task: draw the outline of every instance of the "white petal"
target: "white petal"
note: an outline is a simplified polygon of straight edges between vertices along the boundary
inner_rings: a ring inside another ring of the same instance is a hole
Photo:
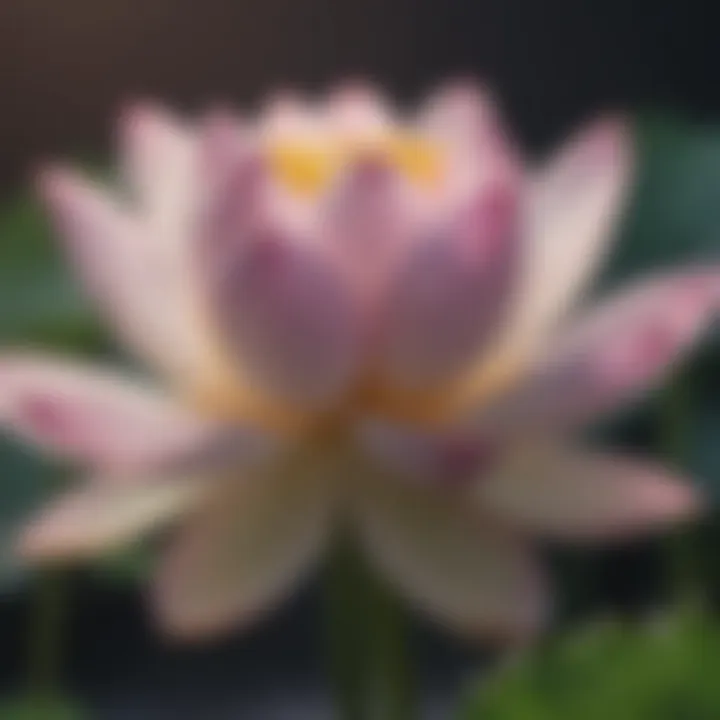
[[[699,498],[693,488],[660,466],[630,458],[552,446],[514,453],[515,457],[497,472],[478,478],[475,499],[479,506],[502,520],[526,531],[533,531],[552,538],[579,540],[624,538],[663,528],[693,516],[699,510]]]
[[[17,550],[22,557],[35,561],[53,561],[83,559],[119,548],[184,513],[198,501],[209,488],[204,478],[178,479],[159,482],[136,481],[129,483],[107,482],[95,479],[88,486],[66,493],[48,507],[25,527],[19,538]]]
[[[149,104],[139,104],[128,108],[119,120],[120,152],[126,174],[146,217],[154,226],[170,235],[186,235],[199,191],[194,139],[190,130],[166,110]]]
[[[269,142],[319,139],[324,128],[321,116],[317,108],[305,97],[291,90],[285,90],[273,94],[267,98],[259,114],[257,126],[260,135]]]
[[[46,169],[39,178],[39,189],[67,249],[69,255],[92,296],[119,326],[120,334],[126,341],[139,346],[141,352],[153,353],[153,340],[143,332],[145,319],[149,313],[145,303],[145,289],[137,283],[137,273],[147,260],[140,225],[125,207],[104,188],[84,178],[70,169],[57,167]],[[130,283],[130,278],[134,278],[134,288]]]
[[[158,360],[162,370],[169,373],[175,382],[187,386],[195,387],[211,374],[226,376],[226,385],[236,381],[208,319],[198,267],[204,248],[198,244],[197,237],[209,200],[217,190],[214,183],[221,172],[217,161],[216,132],[208,132],[208,125],[216,131],[218,123],[207,117],[203,134],[162,108],[138,105],[129,109],[120,121],[121,149],[127,173],[141,204],[140,220],[145,248],[144,264],[137,269],[132,285],[136,293],[141,287],[146,313],[150,318],[147,335],[155,338]],[[229,162],[236,150],[225,137],[223,144]],[[242,389],[232,388],[236,394],[243,395]]]
[[[22,354],[6,355],[0,358],[0,423],[16,434],[71,459],[109,467],[139,467],[176,460],[192,455],[214,441],[220,431],[218,427],[142,384],[104,370],[62,360]]]
[[[349,138],[366,139],[387,130],[392,120],[392,109],[386,100],[377,89],[369,85],[361,83],[347,83],[336,88],[328,97],[327,106],[330,126],[341,135]]]
[[[52,168],[43,173],[40,179],[40,190],[75,265],[94,299],[107,314],[123,340],[145,361],[176,376],[196,368],[205,356],[205,340],[199,331],[192,309],[193,287],[186,263],[185,249],[179,243],[173,247],[162,241],[162,234],[151,229],[147,223],[134,216],[99,186],[64,168]]]
[[[389,478],[367,478],[358,489],[355,508],[360,536],[368,552],[370,561],[415,604],[451,629],[467,634],[499,639],[522,638],[534,633],[544,619],[548,603],[541,576],[527,547],[475,512],[469,511],[461,496],[428,487],[413,487]]]
[[[628,131],[622,121],[606,120],[594,125],[566,144],[531,181],[526,206],[524,276],[519,283],[514,314],[510,317],[505,343],[512,345],[519,344],[523,349],[530,347],[558,322],[593,278],[607,254],[615,222],[621,209],[630,176],[631,164]]]
[[[636,398],[658,383],[708,327],[720,308],[720,272],[713,268],[703,268],[654,277],[636,284],[592,308],[551,341],[545,355],[518,385],[476,413],[473,427],[485,433],[502,434],[587,423]]]
[[[163,562],[156,580],[154,596],[159,623],[171,634],[192,637],[218,633],[248,623],[280,601],[317,560],[325,545],[330,527],[331,496],[327,480],[317,468],[284,466],[269,469],[266,474],[235,479],[209,500],[179,533]]]

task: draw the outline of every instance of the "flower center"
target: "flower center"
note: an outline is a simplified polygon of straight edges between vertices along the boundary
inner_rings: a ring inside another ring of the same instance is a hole
[[[294,194],[306,197],[314,197],[328,187],[343,169],[369,157],[375,158],[395,169],[420,189],[433,190],[438,186],[444,173],[444,158],[440,148],[422,136],[408,132],[399,131],[376,136],[350,138],[329,136],[314,138],[293,137],[275,140],[267,148],[267,157],[273,176]]]

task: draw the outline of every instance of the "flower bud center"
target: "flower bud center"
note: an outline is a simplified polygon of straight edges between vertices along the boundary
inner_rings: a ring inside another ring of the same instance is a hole
[[[420,189],[429,190],[436,188],[442,178],[444,170],[444,159],[440,148],[425,138],[409,132],[399,132],[369,136],[340,137],[330,135],[319,138],[285,138],[274,141],[266,150],[269,166],[274,177],[292,193],[304,197],[313,197],[321,192],[346,168],[356,163],[372,158],[395,169]]]

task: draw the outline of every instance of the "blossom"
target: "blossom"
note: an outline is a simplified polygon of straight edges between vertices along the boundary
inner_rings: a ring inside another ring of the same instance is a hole
[[[27,525],[17,548],[29,560],[54,561],[100,554],[168,524],[169,530],[152,584],[151,601],[162,627],[186,638],[240,627],[277,604],[317,562],[336,531],[351,532],[373,563],[411,602],[454,630],[486,637],[532,633],[547,616],[549,593],[531,541],[536,535],[571,541],[626,537],[688,518],[700,504],[690,486],[656,463],[584,447],[576,432],[656,385],[707,325],[718,304],[718,268],[690,268],[649,277],[603,300],[587,303],[586,293],[604,258],[632,176],[632,148],[626,124],[616,117],[594,122],[538,167],[525,162],[504,131],[495,106],[483,90],[458,84],[439,90],[415,116],[406,117],[366,89],[346,86],[317,104],[285,95],[271,100],[255,122],[220,109],[191,122],[150,104],[131,108],[119,121],[120,183],[111,189],[61,165],[45,169],[38,186],[71,261],[119,338],[158,382],[32,352],[9,351],[0,356],[0,420],[11,432],[83,468],[84,479]]]

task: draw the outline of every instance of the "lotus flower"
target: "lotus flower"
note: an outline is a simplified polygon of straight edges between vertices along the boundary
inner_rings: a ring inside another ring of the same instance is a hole
[[[207,635],[248,623],[277,604],[319,559],[336,531],[351,532],[372,563],[409,601],[451,629],[484,637],[532,633],[547,615],[549,594],[530,539],[537,535],[576,541],[629,536],[687,518],[699,507],[693,490],[669,471],[641,460],[581,447],[575,432],[655,385],[706,326],[718,303],[719,269],[695,268],[650,277],[590,307],[582,297],[603,260],[627,190],[632,165],[629,133],[620,119],[603,119],[581,132],[539,168],[526,166],[505,134],[492,101],[477,88],[457,84],[440,90],[413,118],[401,116],[367,89],[347,86],[317,104],[285,96],[273,99],[255,123],[218,110],[190,123],[154,106],[134,107],[120,122],[121,187],[111,190],[64,167],[47,168],[38,186],[74,266],[121,340],[161,381],[156,387],[121,373],[27,352],[5,353],[0,360],[0,419],[16,435],[84,468],[85,479],[24,528],[18,547],[25,558],[52,562],[102,553],[169,523],[151,595],[157,617],[164,629],[184,637]]]

